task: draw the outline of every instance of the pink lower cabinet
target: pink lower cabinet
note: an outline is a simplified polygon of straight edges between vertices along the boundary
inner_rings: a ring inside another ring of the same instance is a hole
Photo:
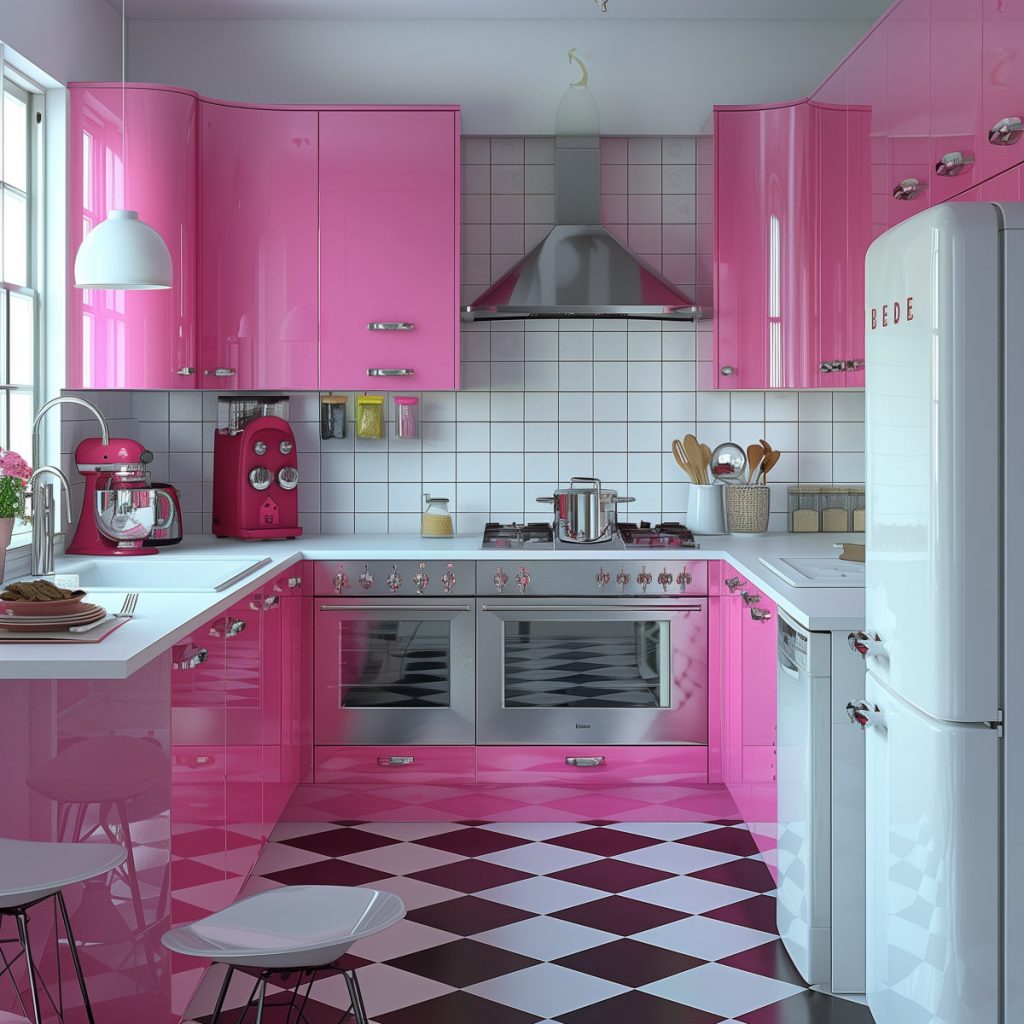
[[[375,787],[391,784],[406,785],[471,784],[475,781],[476,754],[473,746],[420,746],[396,743],[383,746],[351,746],[345,747],[319,746],[315,748],[315,778],[317,783],[370,786]]]
[[[128,85],[123,96],[128,132],[123,135],[121,86],[101,83],[69,87],[69,170],[67,387],[84,389],[103,388],[171,389],[196,387],[195,270],[196,244],[196,95],[184,90],[155,86]],[[79,289],[73,287],[73,260],[85,235],[104,220],[112,209],[132,208],[163,237],[172,256],[173,286],[168,290],[139,291]]]
[[[480,747],[477,754],[477,782],[482,785],[588,785],[592,786],[655,785],[685,785],[707,783],[707,747],[703,745],[645,746],[575,746],[510,746]]]
[[[314,389],[318,386],[317,112],[313,110],[240,106],[202,100],[199,105],[200,138],[199,161],[199,301],[201,386],[216,389]]]
[[[459,362],[458,290],[459,230],[459,121],[457,108],[413,109],[322,110],[319,115],[320,177],[320,389],[382,389],[449,390],[458,386]]]

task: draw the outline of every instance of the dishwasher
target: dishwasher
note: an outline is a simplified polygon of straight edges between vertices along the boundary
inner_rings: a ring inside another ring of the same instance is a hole
[[[780,936],[797,969],[808,984],[831,992],[862,993],[865,988],[865,777],[863,732],[851,728],[846,706],[850,694],[865,681],[863,660],[848,645],[846,634],[809,631],[780,611],[778,618],[778,735],[777,742],[778,856],[777,924]]]

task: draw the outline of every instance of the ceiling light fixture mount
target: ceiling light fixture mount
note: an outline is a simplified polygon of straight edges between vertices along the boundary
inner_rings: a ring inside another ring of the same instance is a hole
[[[607,13],[608,9],[608,0],[593,0],[598,7],[601,13]]]
[[[77,252],[74,266],[75,286],[81,288],[112,290],[159,290],[171,288],[173,279],[172,262],[167,245],[158,232],[140,219],[137,211],[126,209],[113,209],[108,212],[106,219],[92,228],[84,238]],[[122,168],[125,193],[127,199],[126,94],[126,0],[122,0],[122,74],[121,78],[122,100]]]

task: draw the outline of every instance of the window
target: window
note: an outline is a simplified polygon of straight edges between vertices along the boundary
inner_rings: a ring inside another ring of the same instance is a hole
[[[0,332],[0,447],[11,448],[31,460],[31,425],[38,402],[41,363],[40,340],[40,292],[41,264],[38,241],[42,192],[42,123],[43,93],[11,69],[3,65],[0,113]]]

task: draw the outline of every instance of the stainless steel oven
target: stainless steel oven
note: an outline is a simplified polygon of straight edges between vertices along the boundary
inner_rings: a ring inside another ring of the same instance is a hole
[[[529,564],[482,562],[477,566],[477,738],[483,744],[707,744],[708,731],[707,563],[672,560],[654,563],[618,560],[606,565],[589,560],[531,560]]]
[[[474,740],[474,686],[475,608],[472,564],[426,562],[318,562],[315,574],[315,679],[314,736],[317,745],[434,744],[472,744]]]

